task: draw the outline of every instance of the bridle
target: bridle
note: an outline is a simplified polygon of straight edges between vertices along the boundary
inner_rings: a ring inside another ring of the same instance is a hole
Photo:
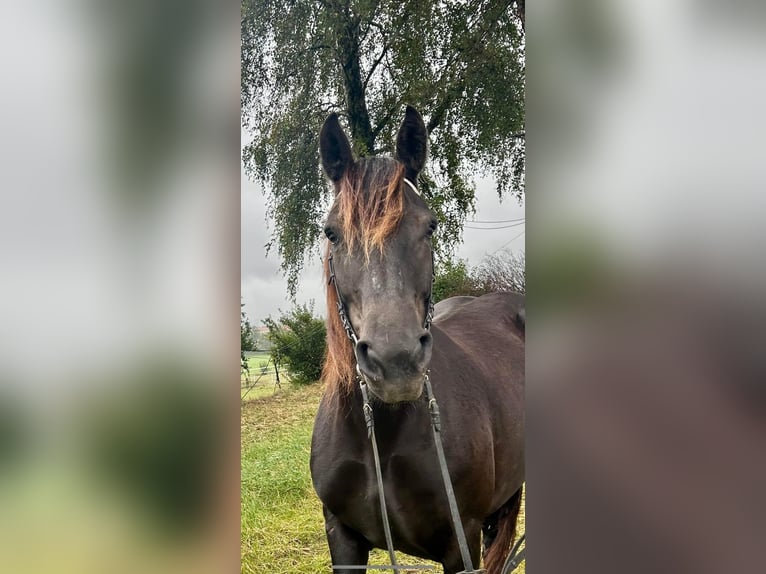
[[[460,550],[464,568],[460,574],[479,574],[485,571],[474,569],[469,551],[443,449],[441,437],[441,424],[439,408],[435,398],[427,370],[424,374],[424,385],[438,459],[447,497],[454,530]],[[398,565],[392,540],[385,499],[380,461],[375,433],[373,411],[369,399],[367,385],[357,362],[356,367],[357,381],[360,387],[363,401],[363,410],[368,437],[371,442],[375,466],[382,521],[391,565],[384,568],[396,571],[407,569],[433,569],[433,566]],[[359,339],[350,321],[346,307],[339,289],[335,273],[332,252],[328,256],[329,283],[333,284],[336,294],[337,311],[346,334],[354,346],[354,351]],[[432,272],[431,285],[426,303],[424,327],[429,332],[433,318],[433,285],[435,277],[434,254],[432,246],[431,251]],[[367,570],[369,566],[349,565],[332,566],[334,570],[345,569]],[[408,178],[402,178],[419,196],[420,194],[415,185]]]

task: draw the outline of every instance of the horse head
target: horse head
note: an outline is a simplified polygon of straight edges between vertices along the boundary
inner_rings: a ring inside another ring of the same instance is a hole
[[[328,361],[345,380],[353,377],[353,361],[371,390],[381,401],[392,403],[417,400],[422,392],[424,375],[431,359],[432,339],[429,329],[433,264],[431,238],[436,229],[436,218],[416,190],[417,178],[426,161],[428,136],[421,115],[409,105],[397,137],[395,158],[377,157],[355,159],[348,140],[335,114],[328,117],[320,133],[320,152],[323,169],[334,187],[335,199],[323,229],[328,240],[326,272],[336,287],[328,286],[328,314],[333,315],[339,311],[344,325],[334,317],[328,317]],[[341,325],[352,339],[350,344]]]

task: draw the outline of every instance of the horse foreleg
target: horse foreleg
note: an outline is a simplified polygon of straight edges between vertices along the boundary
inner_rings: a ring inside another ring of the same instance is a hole
[[[481,524],[477,521],[467,521],[463,525],[469,552],[474,569],[478,570],[480,562],[481,556],[480,550],[481,546]],[[456,574],[465,571],[465,568],[457,538],[453,536],[448,547],[444,558],[442,562],[444,574]]]
[[[333,566],[363,566],[368,564],[369,552],[372,547],[362,535],[343,524],[327,508],[323,507],[326,534]],[[341,569],[334,569],[333,572],[337,574],[358,574],[361,570]]]

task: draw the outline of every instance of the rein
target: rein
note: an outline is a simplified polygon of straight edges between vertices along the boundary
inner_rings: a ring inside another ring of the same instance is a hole
[[[425,371],[424,384],[437,455],[447,497],[454,530],[458,543],[465,570],[457,574],[480,574],[485,571],[474,569],[469,551],[444,453],[441,437],[441,425],[439,409],[429,378],[429,371]],[[386,505],[382,474],[374,426],[373,410],[369,400],[367,387],[357,362],[356,368],[357,376],[363,399],[363,410],[368,437],[371,442],[375,467],[381,515],[391,565],[381,569],[390,569],[395,572],[406,569],[433,569],[433,566],[398,565],[392,539]],[[347,336],[354,346],[354,351],[359,340],[351,323],[337,283],[333,261],[333,254],[330,252],[328,259],[329,277],[328,282],[333,284],[336,292],[336,304],[338,313]],[[432,293],[435,276],[434,255],[431,249],[432,275],[431,287],[426,303],[426,310],[424,322],[424,328],[430,332],[434,308]],[[339,565],[333,566],[333,570],[348,569],[366,570],[370,568],[377,569],[381,567]],[[405,177],[403,181],[419,195],[421,194],[412,182]]]

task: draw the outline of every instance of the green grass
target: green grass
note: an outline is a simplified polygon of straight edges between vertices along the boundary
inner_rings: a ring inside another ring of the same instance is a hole
[[[290,390],[272,397],[243,403],[241,425],[242,454],[241,469],[241,531],[242,573],[282,572],[314,574],[328,570],[330,564],[324,534],[321,507],[311,484],[308,465],[311,431],[321,392],[318,385],[295,390]]]
[[[311,484],[309,469],[310,440],[314,417],[322,392],[319,384],[296,389],[285,385],[284,390],[278,394],[242,403],[241,420],[241,561],[243,573],[256,574],[267,572],[291,574],[307,574],[330,573],[331,567],[324,529],[321,507]],[[370,564],[387,564],[387,552],[373,551]],[[398,553],[400,563],[413,564],[435,564]],[[520,531],[524,530],[523,505],[519,523]],[[524,573],[524,563],[516,572]]]

